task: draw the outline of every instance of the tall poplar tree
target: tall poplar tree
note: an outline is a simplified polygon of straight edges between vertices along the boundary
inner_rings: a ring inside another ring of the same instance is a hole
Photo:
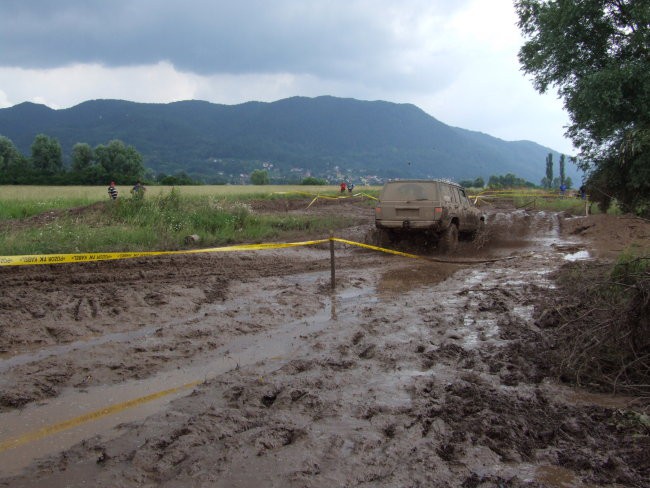
[[[549,153],[546,158],[546,184],[547,188],[551,187],[553,183],[553,157],[552,153]]]

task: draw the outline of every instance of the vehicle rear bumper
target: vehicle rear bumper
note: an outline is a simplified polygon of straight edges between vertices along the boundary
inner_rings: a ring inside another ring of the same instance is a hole
[[[398,220],[375,220],[376,228],[396,231],[433,231],[435,232],[440,230],[440,221],[422,220],[415,220],[402,219]]]

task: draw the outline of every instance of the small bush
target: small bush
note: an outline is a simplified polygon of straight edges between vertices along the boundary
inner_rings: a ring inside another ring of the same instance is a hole
[[[322,185],[327,185],[328,183],[325,179],[313,177],[306,177],[301,181],[301,185],[315,185],[313,186]]]

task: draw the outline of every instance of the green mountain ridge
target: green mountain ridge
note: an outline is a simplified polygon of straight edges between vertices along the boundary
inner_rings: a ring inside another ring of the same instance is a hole
[[[560,153],[530,141],[509,142],[481,133],[448,126],[413,105],[322,96],[314,98],[294,97],[272,102],[248,102],[237,105],[225,105],[193,100],[161,104],[139,103],[120,100],[91,100],[70,108],[57,110],[28,102],[0,110],[0,134],[10,138],[22,153],[28,155],[35,136],[40,133],[59,139],[66,159],[77,141],[96,146],[117,138],[136,148],[143,156],[145,165],[156,172],[174,173],[181,171],[209,181],[219,175],[238,175],[266,165],[272,174],[283,177],[309,174],[334,180],[341,175],[353,178],[372,175],[379,178],[440,177],[459,180],[511,173],[536,183],[544,176],[546,155],[551,152],[557,162]],[[567,163],[567,175],[578,181],[577,173],[573,165]]]

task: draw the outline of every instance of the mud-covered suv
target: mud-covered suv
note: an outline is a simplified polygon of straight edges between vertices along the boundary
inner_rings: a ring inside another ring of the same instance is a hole
[[[375,210],[375,223],[382,241],[395,241],[401,237],[412,238],[416,236],[424,236],[429,241],[437,242],[439,248],[447,252],[456,250],[460,233],[473,237],[484,226],[484,217],[468,198],[463,187],[455,183],[442,180],[401,180],[387,182],[381,191]]]

